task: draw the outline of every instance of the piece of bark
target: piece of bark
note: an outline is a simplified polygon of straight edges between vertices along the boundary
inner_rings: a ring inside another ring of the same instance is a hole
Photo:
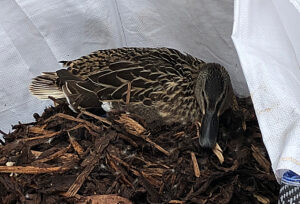
[[[150,144],[159,151],[166,155],[166,156],[170,156],[170,153],[159,145],[154,142],[146,135],[140,135],[141,139],[142,138]]]
[[[267,198],[261,195],[257,194],[253,194],[253,195],[260,203],[265,204],[270,204],[270,200]]]
[[[0,166],[0,173],[10,173],[27,174],[35,174],[52,173],[62,173],[70,169],[71,167],[72,166],[63,165],[65,166],[51,167],[47,168],[43,168],[32,166]]]
[[[40,134],[44,135],[46,134],[50,134],[54,132],[52,131],[47,130],[43,129],[45,128],[45,125],[41,126],[35,126],[29,127],[28,131],[30,132],[28,133]]]
[[[68,131],[69,140],[72,146],[79,156],[82,157],[84,153],[84,150],[81,146],[75,139],[75,138],[71,136],[69,132]]]
[[[58,132],[47,133],[43,135],[39,136],[32,137],[23,139],[20,140],[23,142],[31,141],[35,140],[48,139],[49,139],[54,137],[62,133],[62,131],[58,131]]]
[[[75,195],[78,191],[84,182],[95,166],[98,162],[100,157],[98,156],[105,150],[109,144],[110,140],[114,139],[112,138],[115,138],[110,135],[106,136],[103,136],[100,138],[98,143],[100,144],[97,148],[93,155],[91,157],[87,157],[89,158],[89,161],[86,161],[87,164],[84,169],[77,178],[67,192],[66,191],[63,195],[67,197],[71,197]]]
[[[128,85],[126,97],[126,104],[128,105],[130,102],[131,88],[131,82],[128,82]]]
[[[189,153],[191,154],[191,157],[193,165],[195,175],[198,179],[200,176],[200,171],[196,157],[194,152]]]
[[[33,163],[42,163],[53,160],[54,159],[60,157],[66,153],[71,147],[70,145],[66,147],[48,156],[48,157],[35,160]]]
[[[112,125],[112,123],[105,118],[98,116],[87,111],[82,110],[81,113],[85,114],[86,115],[94,118],[100,121],[101,122],[105,123],[109,125]]]
[[[115,121],[123,125],[124,125],[125,128],[127,132],[133,135],[138,136],[146,132],[146,129],[141,125],[133,119],[128,116],[128,114],[121,114],[121,115],[118,120]]]
[[[213,152],[217,157],[219,160],[220,164],[223,164],[224,160],[223,152],[221,148],[217,142],[215,148],[213,148]]]
[[[80,197],[80,201],[76,202],[78,204],[132,204],[132,202],[125,198],[117,195],[94,195],[90,196],[82,196]]]
[[[55,119],[56,118],[62,118],[68,120],[77,122],[85,124],[89,127],[93,129],[94,130],[99,131],[103,130],[98,126],[97,126],[94,124],[82,119],[76,118],[72,116],[62,113],[57,113],[56,115],[52,116],[43,122],[45,122],[46,123],[50,121]]]
[[[270,172],[270,169],[271,165],[269,161],[262,155],[259,149],[260,148],[258,148],[253,145],[251,145],[252,153],[252,154],[255,159],[266,172]]]

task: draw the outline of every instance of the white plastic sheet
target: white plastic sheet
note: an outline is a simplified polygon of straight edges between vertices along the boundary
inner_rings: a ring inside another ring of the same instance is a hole
[[[74,59],[98,49],[113,48],[125,46],[154,47],[161,46],[173,47],[191,54],[207,61],[218,62],[225,66],[230,72],[235,90],[241,95],[246,95],[248,92],[244,77],[240,68],[237,55],[230,37],[232,29],[233,17],[233,0],[225,0],[221,3],[217,0],[163,0],[87,0],[83,1],[63,0],[29,0],[25,1],[17,0],[0,0],[0,85],[1,89],[0,96],[0,129],[6,131],[10,130],[10,125],[19,122],[29,122],[33,120],[32,114],[36,112],[41,113],[49,102],[40,101],[31,96],[27,89],[32,77],[38,75],[43,71],[54,71],[60,68],[57,61]]]
[[[235,11],[234,25],[232,37],[239,56],[254,104],[265,144],[272,162],[273,169],[278,179],[282,177],[283,173],[288,169],[300,174],[300,68],[299,64],[300,60],[300,19],[299,0],[278,0],[274,1],[266,0],[235,0]]]

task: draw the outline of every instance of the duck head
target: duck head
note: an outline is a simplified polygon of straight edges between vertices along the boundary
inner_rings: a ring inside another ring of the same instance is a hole
[[[218,64],[213,63],[209,63],[204,65],[200,68],[200,72],[197,79],[195,89],[195,96],[198,104],[203,115],[201,126],[201,132],[199,141],[201,147],[208,148],[213,148],[216,144],[217,139],[218,135],[219,125],[219,116],[223,114],[225,110],[231,107],[233,102],[233,93],[230,78],[225,68]]]

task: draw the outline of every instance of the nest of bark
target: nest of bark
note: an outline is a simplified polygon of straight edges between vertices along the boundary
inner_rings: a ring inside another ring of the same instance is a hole
[[[200,148],[198,141],[199,137],[199,123],[182,126],[177,125],[165,127],[150,131],[139,117],[122,113],[114,113],[104,118],[85,111],[78,114],[71,112],[65,104],[47,108],[41,116],[35,114],[36,123],[14,125],[12,133],[4,134],[5,141],[0,147],[0,199],[2,203],[141,203],[273,203],[277,203],[279,187],[273,174],[268,156],[262,141],[261,135],[250,99],[239,100],[244,120],[233,116],[230,127],[221,127],[220,132],[220,141],[219,146],[212,151]]]

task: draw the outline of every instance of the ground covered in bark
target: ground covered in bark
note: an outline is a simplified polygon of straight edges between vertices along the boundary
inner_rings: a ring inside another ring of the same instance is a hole
[[[232,117],[230,125],[224,125],[228,119],[222,119],[220,131],[219,147],[213,150],[201,149],[198,142],[199,136],[199,123],[189,124],[184,127],[177,125],[149,130],[141,118],[123,113],[115,113],[103,118],[85,111],[78,114],[71,112],[65,104],[47,108],[41,116],[35,114],[36,123],[14,125],[13,133],[7,134],[3,133],[5,140],[0,146],[0,203],[136,203],[140,204],[149,203],[277,203],[279,187],[272,172],[269,159],[263,143],[253,108],[249,99],[238,100],[242,110],[241,115]]]

